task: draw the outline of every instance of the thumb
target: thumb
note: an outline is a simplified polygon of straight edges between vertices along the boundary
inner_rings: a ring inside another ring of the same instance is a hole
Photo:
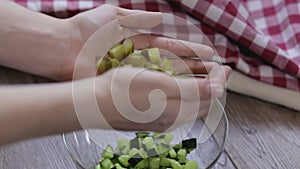
[[[162,22],[163,18],[163,16],[161,12],[148,12],[135,10],[131,10],[121,9],[122,10],[123,18],[122,16],[119,20],[120,25],[124,27],[132,28],[145,29],[149,29],[154,27],[158,25]]]

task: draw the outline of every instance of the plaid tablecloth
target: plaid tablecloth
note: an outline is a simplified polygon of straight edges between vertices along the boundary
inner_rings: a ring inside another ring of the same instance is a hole
[[[138,9],[150,11],[158,11],[173,14],[188,20],[194,24],[206,34],[213,44],[222,58],[224,62],[230,65],[235,69],[253,78],[269,84],[293,90],[299,92],[300,90],[300,0],[176,0],[172,1],[156,0],[75,0],[12,0],[21,5],[36,11],[43,12],[50,15],[58,17],[69,17],[79,12],[93,8],[105,3],[111,4],[125,8],[132,9]],[[189,34],[189,32],[184,33]]]

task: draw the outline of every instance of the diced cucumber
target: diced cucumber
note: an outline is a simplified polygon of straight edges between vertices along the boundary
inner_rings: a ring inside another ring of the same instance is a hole
[[[139,149],[135,148],[132,148],[129,152],[129,156],[133,157],[135,155],[139,153]]]
[[[197,142],[196,138],[190,138],[192,139],[183,140],[182,143],[182,148],[191,149],[192,147],[194,150],[197,146]]]
[[[170,159],[170,164],[173,169],[182,169],[182,168],[181,164],[177,161],[173,159]]]
[[[97,63],[97,73],[100,74],[101,74],[108,70],[112,67],[110,60],[107,58],[101,58],[103,59],[99,59]]]
[[[102,152],[102,157],[109,159],[112,159],[114,156],[114,152],[112,147],[110,146],[112,145],[108,145],[106,149]]]
[[[125,56],[127,56],[132,53],[133,53],[134,49],[134,45],[131,39],[129,38],[127,38],[127,40],[126,38],[122,44],[123,46],[123,52]]]
[[[144,159],[142,158],[130,158],[128,161],[131,167],[134,167]]]
[[[116,149],[121,154],[115,154],[112,147],[109,144],[107,147],[102,153],[102,157],[99,161],[99,164],[95,166],[95,169],[197,169],[198,163],[194,161],[190,161],[186,158],[188,153],[194,149],[197,143],[195,139],[184,140],[179,144],[171,146],[170,143],[174,137],[169,134],[154,133],[152,136],[145,132],[140,132],[136,134],[136,138],[132,139],[133,140],[122,139],[118,141],[118,145]]]
[[[122,61],[124,59],[123,46],[122,44],[118,44],[116,45],[110,49],[108,53],[111,58],[114,58],[120,60],[118,61]]]
[[[101,168],[104,169],[110,169],[115,165],[110,161],[112,160],[106,159],[102,161],[101,164]]]
[[[187,154],[187,150],[185,149],[180,149],[177,153],[177,158],[180,160],[184,160],[185,159]]]
[[[121,166],[121,165],[117,163],[116,165],[115,163],[115,168],[118,169],[127,169]]]
[[[100,164],[99,164],[95,166],[95,169],[101,169],[101,168]]]
[[[164,157],[160,159],[160,166],[169,167],[170,166],[170,162],[168,158]]]
[[[198,169],[198,163],[195,161],[187,161],[183,169]]]
[[[181,143],[179,144],[175,144],[173,147],[173,148],[178,150],[182,148],[182,144]]]
[[[121,152],[121,151],[124,147],[128,147],[128,151],[130,146],[130,141],[126,139],[120,139],[118,142],[117,150]]]
[[[177,158],[177,154],[173,148],[171,150],[170,148],[169,154],[170,158],[174,159]]]
[[[149,169],[159,169],[160,167],[160,158],[155,158],[153,157],[149,159]]]
[[[135,133],[137,138],[144,138],[149,136],[149,133],[147,132],[137,132]]]
[[[171,144],[169,143],[173,140],[174,136],[170,134],[165,134],[164,138],[160,141],[166,144]]]
[[[140,143],[141,145],[140,140],[139,138],[135,138],[131,140],[130,141],[130,149],[134,149],[133,148],[139,149],[140,147]]]
[[[156,148],[154,141],[152,137],[145,137],[142,142],[142,144],[144,144],[148,151],[150,149]]]
[[[145,159],[141,160],[135,167],[137,169],[141,169],[148,168],[148,161]]]
[[[128,155],[121,155],[118,159],[119,163],[124,167],[129,167],[130,165],[128,161],[131,157]]]
[[[111,66],[113,68],[118,67],[120,65],[120,61],[119,60],[114,58],[110,58]]]
[[[143,56],[148,59],[151,63],[155,64],[159,64],[161,60],[159,50],[158,48],[148,48],[150,49],[146,49],[142,51]]]

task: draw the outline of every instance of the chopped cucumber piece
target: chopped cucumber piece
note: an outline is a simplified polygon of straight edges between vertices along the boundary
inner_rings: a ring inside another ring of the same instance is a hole
[[[124,167],[129,167],[130,165],[128,161],[131,157],[127,155],[121,155],[118,159],[119,163]]]
[[[143,139],[142,144],[146,146],[145,147],[147,148],[147,150],[151,149],[156,148],[154,141],[152,137],[147,137]]]
[[[137,138],[144,138],[149,136],[149,133],[147,132],[138,132],[136,133],[135,133]]]
[[[101,58],[103,59],[99,59],[97,63],[97,73],[100,74],[101,74],[108,70],[112,67],[110,60],[106,58]]]
[[[142,51],[142,55],[146,58],[152,63],[155,64],[159,64],[161,60],[159,50],[158,48],[148,48],[150,49],[146,49]]]
[[[102,169],[110,169],[115,165],[110,161],[112,160],[106,159],[102,161],[101,164]]]
[[[102,152],[102,157],[109,159],[112,159],[114,156],[114,152],[112,147],[110,146],[112,145],[108,145],[106,149]]]
[[[197,148],[197,143],[196,138],[190,138],[192,139],[183,140],[182,143],[182,148],[190,149],[193,148],[193,149]]]
[[[185,149],[180,149],[177,153],[177,158],[180,160],[184,160],[185,159],[187,154],[187,150]]]
[[[170,162],[168,158],[164,157],[162,158],[161,158],[160,162],[160,166],[169,167],[170,166]]]
[[[114,58],[120,60],[118,61],[122,61],[124,59],[123,46],[124,45],[118,44],[116,45],[110,49],[108,53],[111,58]]]
[[[198,163],[195,161],[187,161],[183,169],[198,169]]]
[[[101,169],[101,168],[100,164],[99,164],[95,166],[95,169]]]
[[[127,56],[132,53],[133,53],[134,49],[134,45],[131,39],[130,38],[126,38],[128,39],[125,39],[122,45],[123,45],[123,52],[125,56]]]
[[[130,141],[126,139],[120,139],[118,142],[117,150],[120,151],[125,147],[128,147],[128,151],[130,146]]]
[[[179,162],[173,159],[170,159],[170,164],[173,169],[182,169],[182,167]]]
[[[149,161],[149,169],[159,169],[160,167],[160,158],[150,158]]]
[[[172,148],[171,150],[170,148],[169,154],[170,158],[174,159],[177,158],[177,154],[175,150]]]

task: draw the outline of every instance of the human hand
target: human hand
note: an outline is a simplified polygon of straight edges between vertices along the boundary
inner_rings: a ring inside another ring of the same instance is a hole
[[[96,62],[100,57],[97,55],[88,55],[77,59],[83,46],[92,35],[97,31],[103,28],[114,21],[115,25],[107,32],[103,31],[102,36],[99,36],[98,41],[94,41],[95,47],[98,53],[104,48],[103,46],[114,45],[109,43],[115,38],[124,36],[127,32],[123,30],[126,28],[130,28],[137,29],[141,28],[150,29],[161,23],[162,19],[162,14],[158,12],[149,12],[134,10],[129,10],[109,5],[103,5],[95,9],[85,12],[79,14],[70,19],[66,20],[67,24],[69,24],[72,31],[71,46],[62,68],[61,69],[61,80],[71,80],[74,72],[75,63],[80,73],[80,76],[73,76],[74,79],[89,77],[95,75],[96,67]],[[135,44],[135,49],[139,49],[153,47],[158,47],[158,48],[170,51],[175,54],[181,56],[196,56],[195,49],[203,57],[209,57],[213,55],[213,52],[211,48],[207,46],[199,44],[188,44],[194,46],[193,50],[188,47],[181,42],[177,40],[147,35],[137,35],[132,37],[131,38]]]
[[[81,107],[89,107],[90,111],[78,111],[77,114],[84,128],[111,128],[125,130],[145,130],[164,131],[168,129],[173,129],[184,123],[194,120],[198,117],[202,116],[208,113],[213,100],[217,97],[222,95],[224,91],[224,85],[230,73],[230,68],[226,67],[210,62],[205,62],[200,72],[207,75],[212,78],[187,78],[173,77],[163,73],[135,68],[124,68],[112,69],[100,76],[96,77],[94,84],[97,102],[103,117],[99,119],[97,108],[93,109],[90,104],[93,100],[83,99],[79,99],[83,102],[88,102],[89,106],[83,106],[86,104],[80,103]],[[85,88],[82,86],[77,86],[79,90]],[[104,123],[105,119],[108,124]],[[85,94],[89,92],[81,92]],[[83,86],[88,86],[87,83]]]

